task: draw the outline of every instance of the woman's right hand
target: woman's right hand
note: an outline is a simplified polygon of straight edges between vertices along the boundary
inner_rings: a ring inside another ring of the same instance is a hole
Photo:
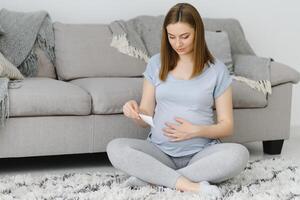
[[[123,105],[123,112],[126,117],[134,119],[140,119],[139,112],[139,108],[138,104],[135,100],[131,100],[127,102]]]

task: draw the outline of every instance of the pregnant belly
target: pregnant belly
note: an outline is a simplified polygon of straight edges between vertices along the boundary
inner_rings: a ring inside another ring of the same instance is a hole
[[[211,124],[213,123],[213,119],[212,114],[205,113],[198,110],[193,110],[189,108],[180,107],[176,107],[176,111],[175,109],[171,110],[165,109],[156,109],[155,113],[154,118],[153,117],[155,127],[151,129],[152,136],[151,137],[154,142],[158,144],[160,144],[170,140],[172,139],[164,135],[164,131],[162,129],[166,127],[165,123],[167,122],[175,124],[180,124],[174,119],[177,117],[181,118],[190,122],[193,124],[198,125],[206,125]]]

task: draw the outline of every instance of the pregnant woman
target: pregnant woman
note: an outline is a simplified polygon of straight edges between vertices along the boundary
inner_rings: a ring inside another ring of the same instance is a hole
[[[152,116],[154,124],[146,140],[130,138],[118,138],[111,141],[107,147],[107,152],[112,165],[132,176],[124,183],[128,186],[135,185],[139,186],[147,184],[158,185],[167,187],[182,191],[196,192],[220,197],[221,193],[218,187],[213,183],[218,183],[238,175],[245,167],[249,158],[249,150],[240,144],[234,143],[222,143],[219,139],[233,134],[233,117],[231,79],[229,72],[224,64],[212,56],[207,47],[204,35],[204,26],[198,11],[192,5],[185,3],[179,3],[171,8],[165,17],[162,29],[161,51],[150,59],[144,73],[143,93],[140,104],[133,100],[128,101],[123,107],[124,115],[132,119],[142,127],[150,126],[140,118],[139,113]],[[213,105],[215,105],[218,122],[214,122],[213,111]]]

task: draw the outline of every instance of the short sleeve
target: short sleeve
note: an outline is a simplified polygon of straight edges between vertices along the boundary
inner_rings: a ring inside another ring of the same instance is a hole
[[[157,56],[157,55],[150,58],[145,70],[143,73],[144,77],[149,81],[153,84],[152,85],[156,86],[158,81],[159,70],[159,66],[160,60],[158,60]]]
[[[232,78],[230,75],[230,73],[226,66],[226,65],[219,61],[217,61],[215,65],[215,67],[217,74],[217,78],[216,83],[213,94],[214,98],[216,98],[220,96],[231,84],[232,82]]]

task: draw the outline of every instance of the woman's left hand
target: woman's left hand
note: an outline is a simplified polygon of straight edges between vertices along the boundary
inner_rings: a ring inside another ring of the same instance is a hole
[[[180,141],[190,139],[196,137],[197,137],[197,135],[198,127],[187,121],[181,118],[176,117],[175,120],[180,124],[175,124],[167,122],[165,123],[166,127],[162,129],[166,133],[163,135],[165,135],[171,138],[171,141]]]

